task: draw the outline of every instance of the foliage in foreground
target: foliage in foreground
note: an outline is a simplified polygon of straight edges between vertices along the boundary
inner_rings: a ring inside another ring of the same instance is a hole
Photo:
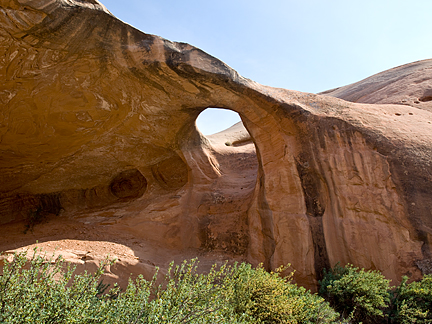
[[[393,307],[395,309],[394,322],[403,324],[414,323],[425,324],[432,323],[432,275],[425,275],[421,281],[407,284],[408,278],[404,277],[401,284],[394,292]]]
[[[385,316],[383,310],[387,308],[390,300],[389,295],[389,281],[382,274],[377,271],[366,271],[350,265],[343,267],[337,265],[329,271],[324,271],[324,276],[322,281],[320,281],[320,294],[324,296],[336,310],[337,310],[346,318],[348,317],[356,322],[375,323]]]
[[[235,290],[233,301],[236,313],[241,314],[247,314],[251,320],[251,323],[334,323],[339,316],[329,305],[324,299],[315,294],[312,294],[304,288],[290,283],[292,277],[292,273],[283,279],[279,274],[286,269],[282,267],[278,269],[274,272],[268,273],[261,267],[254,269],[249,264],[241,264],[240,267],[235,269],[234,276],[231,277],[233,282],[232,285]]]
[[[421,281],[411,283],[407,284],[408,278],[404,277],[401,283],[398,287],[389,287],[389,280],[385,279],[383,275],[377,271],[366,271],[350,265],[343,267],[337,265],[332,269],[324,272],[324,276],[322,281],[320,281],[320,295],[324,297],[336,311],[340,312],[344,318],[348,319],[353,323],[396,323],[401,324],[416,323],[421,324],[432,323],[432,275],[425,275]]]
[[[231,266],[214,267],[206,274],[198,274],[197,269],[197,261],[193,260],[176,266],[171,265],[161,285],[156,284],[157,273],[150,282],[139,276],[135,281],[130,280],[129,284],[125,291],[120,291],[116,286],[107,293],[102,292],[104,287],[99,282],[105,266],[112,262],[106,260],[94,274],[86,273],[74,276],[74,268],[69,266],[60,258],[47,260],[35,251],[29,262],[25,252],[15,254],[13,260],[5,263],[0,281],[0,323],[7,323],[331,323],[339,316],[322,298],[290,283],[289,279],[281,278],[279,271],[270,274],[261,267],[254,269],[249,264],[238,264]]]
[[[324,273],[320,292],[327,300],[291,283],[292,274],[283,279],[280,274],[285,268],[268,273],[261,267],[253,268],[247,264],[215,266],[206,274],[198,274],[196,260],[186,261],[179,265],[171,264],[161,284],[157,284],[157,272],[149,282],[142,277],[130,281],[124,292],[116,287],[107,292],[100,280],[106,266],[114,263],[106,259],[95,273],[74,274],[75,269],[59,258],[41,256],[36,249],[28,261],[26,252],[16,253],[12,261],[5,262],[0,280],[0,323],[174,323],[345,323],[432,323],[432,275],[425,276],[421,281],[408,284],[406,277],[398,288],[389,288],[389,282],[378,271],[367,271],[348,265],[344,267],[338,266]],[[342,314],[341,320],[338,311]]]

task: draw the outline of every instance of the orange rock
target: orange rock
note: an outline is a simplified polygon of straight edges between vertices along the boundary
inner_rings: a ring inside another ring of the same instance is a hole
[[[112,278],[124,282],[129,273],[146,272],[155,265],[165,268],[169,261],[199,256],[203,261],[203,267],[226,259],[262,263],[269,269],[290,263],[296,271],[295,281],[313,289],[323,269],[339,262],[381,271],[396,284],[405,273],[416,279],[422,274],[416,263],[431,259],[432,211],[432,177],[431,173],[432,137],[430,103],[430,59],[388,71],[354,85],[317,95],[263,86],[243,77],[219,60],[194,47],[143,33],[113,17],[98,1],[22,0],[0,0],[0,184],[0,250],[12,250],[40,242],[53,242],[46,249],[63,242],[59,250],[77,255],[76,262],[83,261],[78,251],[92,249],[92,261],[97,263],[105,252],[116,251],[108,242],[115,242],[125,250]],[[247,131],[238,125],[224,132],[206,137],[197,130],[194,120],[207,107],[227,108],[238,112]],[[375,104],[356,103],[334,98],[330,95],[348,100]],[[26,234],[22,234],[25,222],[30,225]],[[136,258],[147,260],[142,267]]]

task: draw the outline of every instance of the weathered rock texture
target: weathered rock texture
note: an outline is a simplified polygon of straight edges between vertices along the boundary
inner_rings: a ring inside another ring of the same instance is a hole
[[[382,270],[387,277],[397,281],[406,273],[416,279],[421,273],[418,266],[431,258],[432,222],[432,124],[430,93],[431,61],[415,63],[386,72],[367,81],[322,95],[317,95],[267,87],[243,78],[222,62],[197,48],[143,33],[115,18],[97,0],[0,0],[0,221],[3,225],[0,250],[21,248],[38,239],[45,248],[56,246],[74,255],[72,259],[83,262],[82,249],[102,256],[106,247],[117,242],[124,249],[121,263],[117,266],[117,275],[145,270],[154,265],[198,255],[209,263],[223,259],[246,260],[255,264],[262,262],[270,269],[289,262],[296,270],[296,281],[313,288],[322,269],[338,262]],[[229,131],[206,138],[195,128],[196,117],[207,107],[227,108],[238,112],[251,138],[238,125]],[[351,103],[328,95],[354,101],[393,104],[379,105]],[[410,98],[418,99],[411,105],[394,105]],[[23,221],[31,225],[27,235],[22,234]]]

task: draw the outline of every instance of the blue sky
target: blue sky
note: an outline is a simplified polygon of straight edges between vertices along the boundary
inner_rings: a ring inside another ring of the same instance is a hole
[[[355,82],[377,73],[399,65],[432,57],[432,18],[432,0],[426,0],[342,0],[222,0],[214,1],[192,0],[175,1],[163,0],[101,0],[103,4],[117,17],[146,33],[155,34],[173,41],[187,42],[222,60],[244,76],[265,85],[315,93]],[[218,120],[228,119],[225,128],[236,122],[219,114],[210,118],[213,124]],[[198,125],[205,134],[214,132]]]

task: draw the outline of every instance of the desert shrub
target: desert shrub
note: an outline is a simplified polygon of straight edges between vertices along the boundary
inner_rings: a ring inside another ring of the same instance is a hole
[[[401,283],[395,291],[395,297],[393,301],[395,312],[394,313],[393,322],[405,324],[412,323],[432,323],[432,275],[425,275],[421,281],[411,283],[407,285],[408,277],[404,277]]]
[[[233,290],[229,278],[233,276],[234,268],[224,265],[218,268],[215,264],[207,274],[198,273],[197,269],[198,263],[196,259],[189,261],[185,261],[180,265],[175,266],[171,263],[163,283],[156,287],[154,291],[155,298],[150,301],[142,311],[141,319],[138,319],[137,323],[247,323],[247,315],[235,313],[231,303]]]
[[[26,252],[15,253],[13,260],[5,262],[0,280],[0,323],[108,323],[242,323],[333,323],[339,315],[322,298],[291,283],[291,275],[284,279],[280,275],[281,269],[273,273],[268,273],[261,267],[254,269],[247,264],[224,265],[220,267],[213,266],[207,274],[200,274],[197,270],[197,260],[186,261],[179,265],[171,264],[161,284],[156,285],[157,271],[150,282],[141,276],[131,281],[123,292],[117,286],[107,291],[106,286],[99,282],[106,266],[113,263],[107,259],[103,262],[95,273],[74,274],[75,269],[61,259],[38,254],[36,248],[28,260]]]
[[[92,317],[81,323],[101,323],[112,324],[135,323],[153,323],[151,322],[142,321],[147,316],[146,309],[147,311],[157,272],[152,280],[150,281],[145,280],[141,275],[134,281],[130,280],[128,285],[125,291],[121,291],[117,288],[113,288],[106,294],[102,295],[98,295],[98,312]]]
[[[311,293],[304,288],[291,283],[292,273],[283,279],[280,274],[286,268],[280,268],[273,272],[269,273],[260,266],[254,269],[248,264],[243,263],[236,268],[231,278],[232,282],[231,286],[234,287],[233,302],[236,313],[248,315],[251,323],[334,323],[339,316],[329,305],[324,299],[315,294]]]
[[[344,267],[337,265],[329,271],[324,271],[323,279],[319,282],[320,286],[320,294],[326,298],[334,308],[342,314],[344,318],[349,318],[355,322],[371,323],[380,322],[384,320],[385,315],[383,311],[387,308],[390,301],[389,294],[389,282],[379,271],[367,271],[357,268],[349,264]]]
[[[11,262],[5,261],[0,279],[0,323],[85,323],[99,313],[99,280],[104,271],[104,267],[109,264],[108,260],[104,261],[94,274],[85,273],[73,276],[74,268],[67,265],[61,257],[54,260],[53,256],[49,257],[39,255],[36,248],[31,258],[27,260],[27,252],[16,253]]]

